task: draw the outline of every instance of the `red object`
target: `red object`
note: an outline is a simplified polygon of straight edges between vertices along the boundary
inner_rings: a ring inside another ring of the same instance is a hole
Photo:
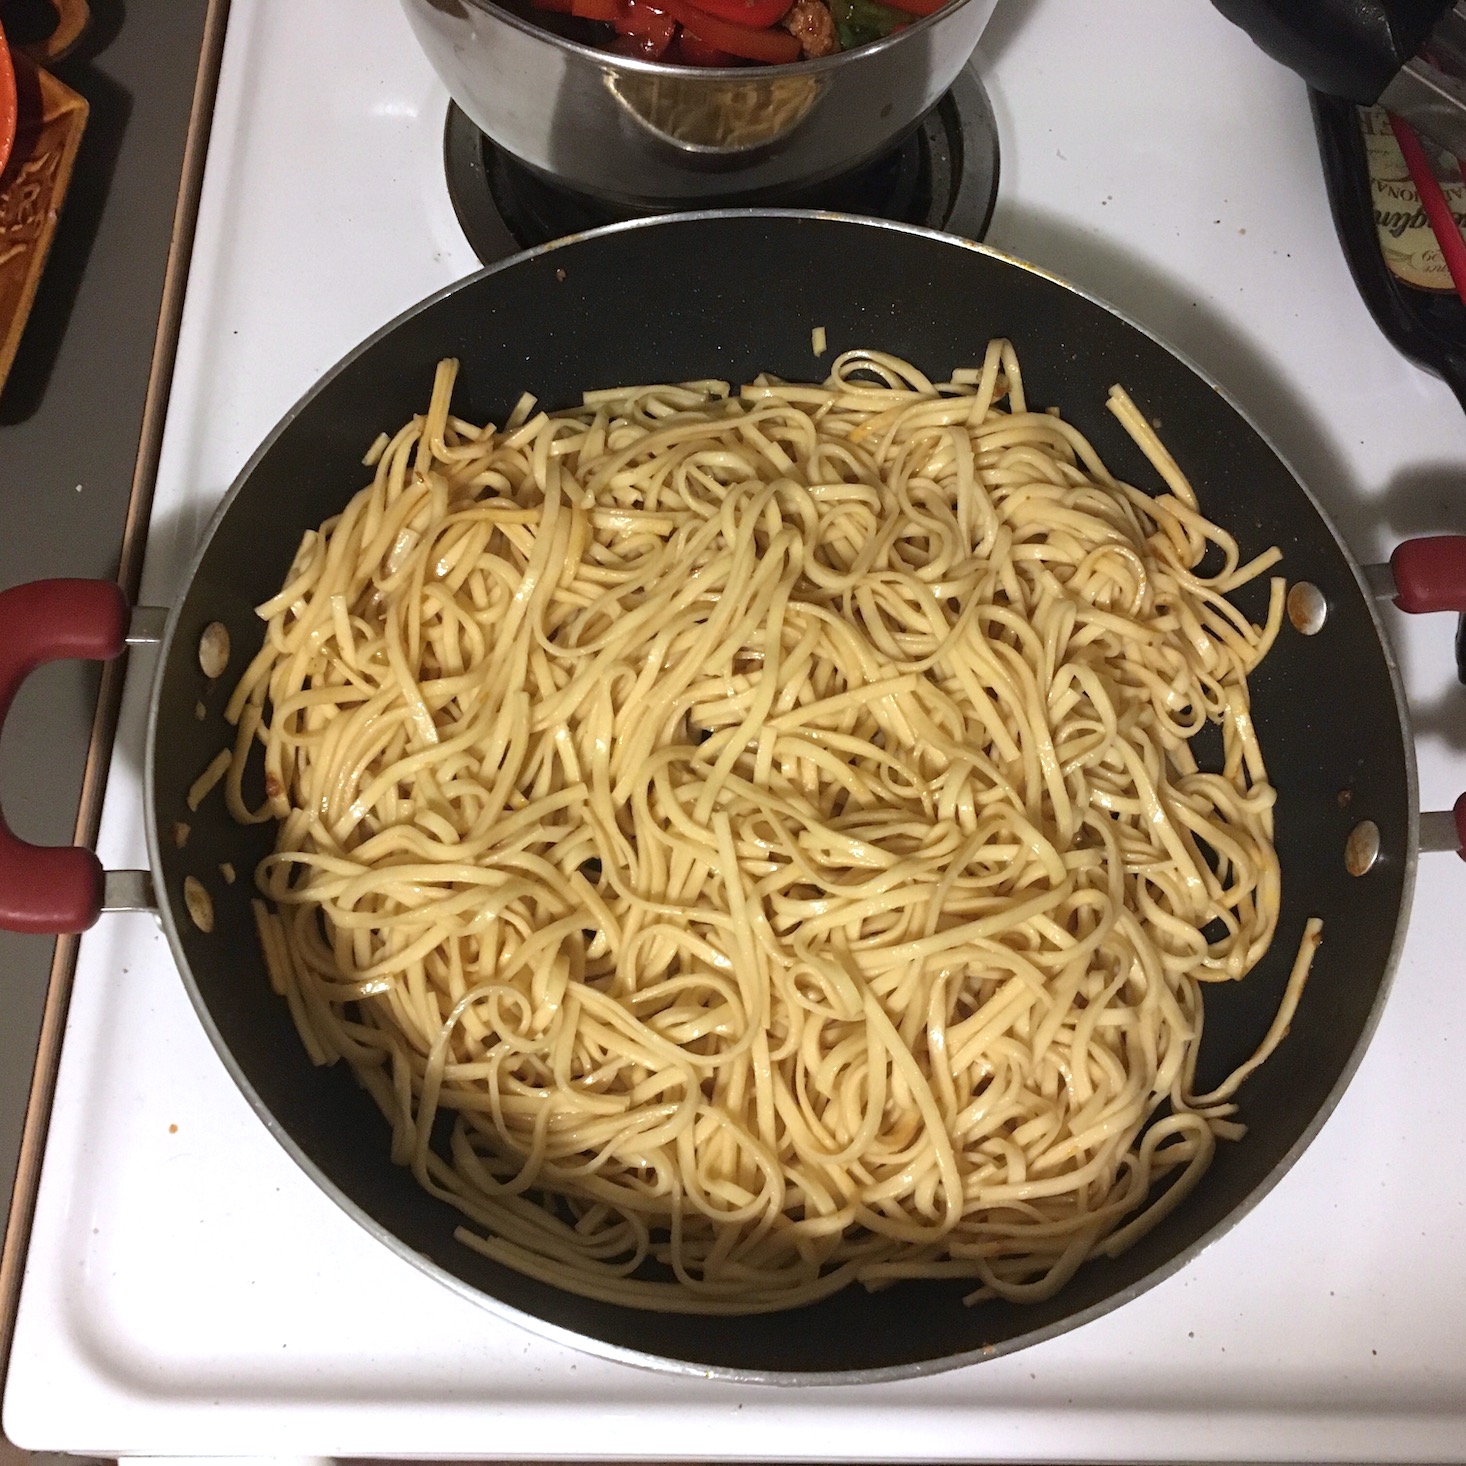
[[[614,23],[621,39],[632,43],[635,48],[626,53],[657,59],[662,56],[676,35],[677,23],[665,10],[644,0],[619,0],[616,18]]]
[[[1458,853],[1462,859],[1466,861],[1466,793],[1462,793],[1453,807],[1453,812],[1458,841]]]
[[[731,66],[739,64],[738,58],[709,44],[683,26],[677,39],[677,49],[680,59],[691,65],[705,67]]]
[[[687,0],[658,0],[665,10],[706,44],[745,59],[772,64],[784,64],[798,60],[801,54],[800,42],[789,32],[776,28],[759,30],[727,22],[701,9]]]
[[[662,58],[666,48],[658,50],[654,43],[643,37],[635,35],[618,33],[610,42],[608,49],[616,54],[644,60],[657,60]]]
[[[618,7],[617,0],[571,0],[570,13],[578,18],[609,23],[614,23],[617,17]]]
[[[1412,613],[1451,611],[1466,612],[1466,535],[1446,535],[1405,540],[1391,554],[1390,564],[1396,585],[1395,604],[1402,610]]]
[[[793,0],[692,0],[698,10],[728,22],[754,28],[766,28],[779,22],[788,12]]]
[[[1461,300],[1466,304],[1466,244],[1433,171],[1424,149],[1410,124],[1389,113],[1390,124],[1442,253],[1444,261]],[[890,0],[891,4],[905,5],[905,0]]]
[[[948,3],[948,0],[882,0],[883,3],[912,15],[923,17],[934,13]]]
[[[2,28],[0,28],[0,173],[3,173],[14,143],[18,114],[18,103],[15,78],[8,45]]]
[[[127,601],[118,585],[108,581],[55,579],[29,583],[0,592],[0,731],[18,688],[36,667],[57,660],[111,660],[123,651],[129,616]],[[40,847],[19,839],[10,829],[0,811],[0,928],[22,932],[56,934],[86,930],[100,915],[103,896],[103,870],[94,852],[80,847]]]

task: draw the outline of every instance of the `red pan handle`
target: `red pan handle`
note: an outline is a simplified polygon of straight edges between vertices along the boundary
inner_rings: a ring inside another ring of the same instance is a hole
[[[129,621],[128,602],[118,585],[109,581],[73,579],[35,581],[0,592],[0,732],[19,686],[39,665],[58,660],[109,660],[122,653]],[[56,934],[86,930],[100,915],[103,898],[103,867],[94,853],[81,847],[40,847],[21,840],[10,829],[0,809],[0,928],[22,932]]]
[[[1395,584],[1394,603],[1408,613],[1455,612],[1466,614],[1466,535],[1443,535],[1405,540],[1395,548],[1389,563]],[[1455,827],[1458,854],[1466,860],[1466,793],[1457,800],[1451,813]],[[1466,665],[1461,666],[1462,677],[1466,681]],[[1458,661],[1461,643],[1458,638]]]
[[[1417,613],[1447,611],[1466,612],[1466,535],[1444,535],[1406,540],[1396,547],[1389,561],[1396,585],[1395,605],[1406,612]]]

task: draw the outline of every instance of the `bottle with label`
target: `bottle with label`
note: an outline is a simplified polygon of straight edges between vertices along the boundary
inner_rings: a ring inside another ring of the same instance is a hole
[[[1378,325],[1404,354],[1442,377],[1466,408],[1466,308],[1456,290],[1385,112],[1315,92],[1310,93],[1328,192],[1336,227],[1357,286]],[[1434,171],[1458,226],[1466,225],[1466,184],[1460,160],[1447,158],[1429,149]],[[1466,684],[1466,618],[1459,619],[1455,649],[1459,678]]]
[[[1466,408],[1466,305],[1460,300],[1383,109],[1364,106],[1314,92],[1311,97],[1329,197],[1338,232],[1359,291],[1382,330],[1407,356],[1443,377]],[[1457,223],[1466,224],[1466,186],[1459,162],[1431,154],[1437,176]]]

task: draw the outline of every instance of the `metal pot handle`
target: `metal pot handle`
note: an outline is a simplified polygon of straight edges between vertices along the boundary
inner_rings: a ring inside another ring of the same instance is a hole
[[[53,579],[28,583],[0,592],[0,732],[18,688],[35,668],[57,660],[111,660],[121,653],[127,641],[130,608],[120,587],[109,580]],[[0,928],[21,932],[55,934],[83,931],[96,921],[104,904],[104,871],[95,853],[82,847],[39,847],[20,839],[10,829],[0,809]]]
[[[1365,578],[1376,599],[1388,600],[1406,613],[1457,612],[1466,618],[1466,534],[1410,538],[1396,546],[1388,564],[1365,566]],[[1425,850],[1454,850],[1466,861],[1466,793],[1461,794],[1452,810],[1421,813],[1421,848]],[[1466,682],[1466,637],[1458,632],[1456,649],[1459,673]]]

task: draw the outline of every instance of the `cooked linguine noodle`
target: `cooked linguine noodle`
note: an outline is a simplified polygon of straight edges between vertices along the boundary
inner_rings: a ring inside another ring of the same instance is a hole
[[[1310,921],[1280,1013],[1258,1054],[1211,1094],[1194,1093],[1204,983],[1243,979],[1272,941],[1281,899],[1272,803],[1245,681],[1280,627],[1282,581],[1259,628],[1227,596],[1280,559],[1274,549],[1244,564],[1123,390],[1109,404],[1166,484],[1158,498],[1113,479],[1084,437],[1057,415],[1028,408],[1013,348],[993,341],[981,366],[936,386],[908,363],[870,350],[844,353],[824,385],[692,383],[588,392],[582,410],[548,415],[525,397],[502,428],[472,426],[449,410],[457,362],[440,364],[428,413],[372,446],[373,482],[301,545],[282,592],[258,609],[268,631],[227,710],[238,731],[224,796],[240,821],[279,820],[276,850],[259,867],[256,915],[269,972],[315,1062],[347,1061],[392,1124],[392,1157],[466,1217],[461,1240],[509,1266],[594,1298],[664,1310],[738,1313],[794,1307],[846,1286],[922,1276],[971,1279],[973,1297],[1046,1298],[1088,1257],[1120,1252],[1185,1197],[1236,1124],[1232,1092],[1284,1035],[1319,937]],[[252,810],[241,793],[246,755],[263,744],[266,801]],[[1189,741],[1209,722],[1221,727],[1221,768],[1201,770]]]

